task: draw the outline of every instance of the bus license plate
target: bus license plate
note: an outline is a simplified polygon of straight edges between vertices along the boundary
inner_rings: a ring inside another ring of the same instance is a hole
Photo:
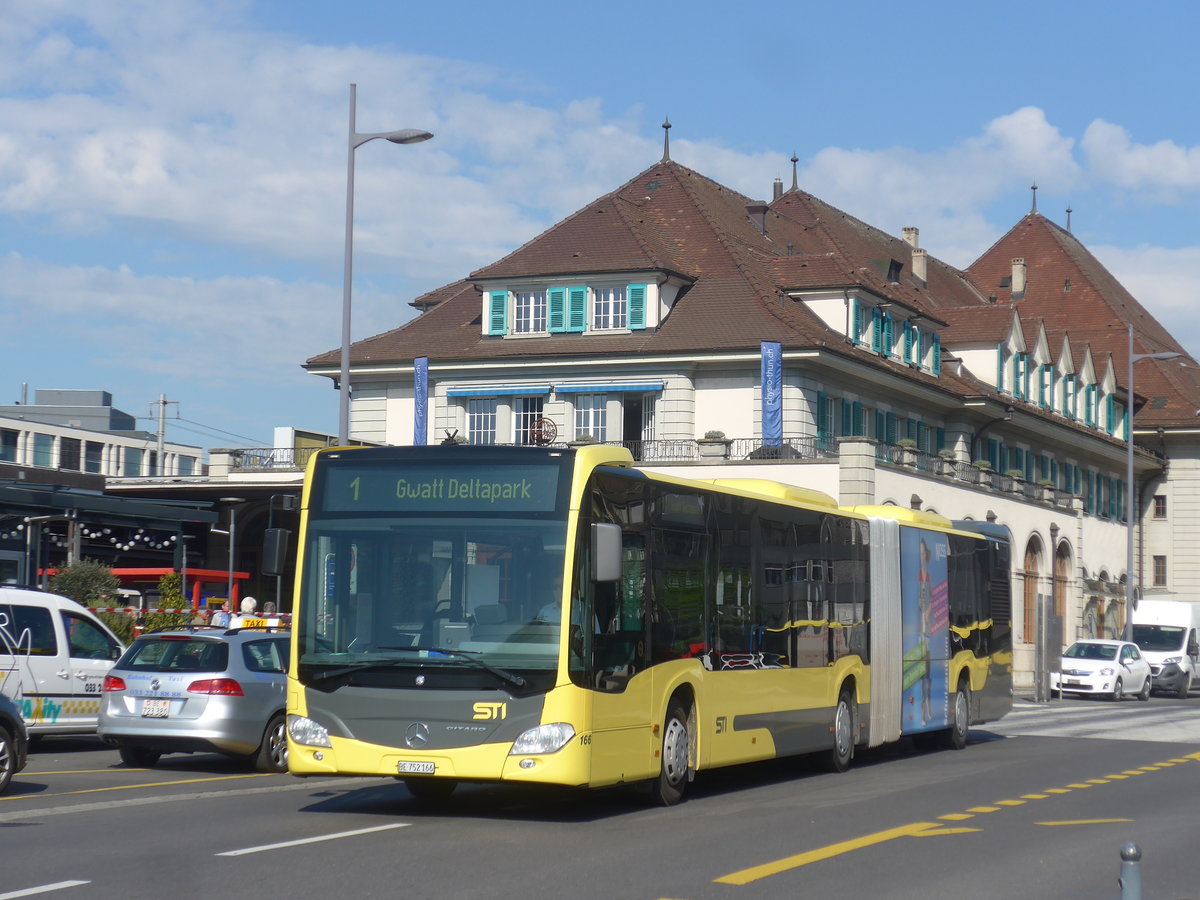
[[[435,774],[435,764],[430,761],[400,761],[396,764],[398,773],[407,774]]]
[[[169,716],[169,701],[164,699],[144,699],[142,709],[141,716],[151,718],[164,718]]]

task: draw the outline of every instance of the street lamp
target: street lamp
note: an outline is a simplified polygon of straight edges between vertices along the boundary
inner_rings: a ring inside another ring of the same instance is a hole
[[[1133,353],[1133,324],[1128,325],[1128,354],[1127,385],[1128,397],[1126,415],[1126,498],[1127,546],[1125,598],[1125,617],[1124,640],[1132,641],[1132,616],[1135,592],[1134,575],[1134,518],[1136,514],[1134,476],[1134,362],[1145,359],[1166,360],[1182,357],[1183,353],[1173,351],[1139,354]]]
[[[339,445],[344,446],[348,443],[350,398],[349,380],[351,331],[351,298],[354,180],[354,151],[363,144],[373,139],[380,138],[399,144],[409,144],[422,142],[433,137],[430,132],[410,129],[381,133],[359,133],[355,131],[356,84],[350,84],[350,97],[345,235],[341,349],[339,391]]]
[[[220,502],[229,504],[230,522],[228,533],[228,573],[227,598],[230,604],[231,613],[237,612],[233,607],[233,592],[235,561],[236,537],[236,514],[239,505],[246,502],[245,498],[237,497],[221,497]]]

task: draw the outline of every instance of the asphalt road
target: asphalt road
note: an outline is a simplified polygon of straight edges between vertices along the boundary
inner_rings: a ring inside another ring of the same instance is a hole
[[[363,779],[302,779],[253,773],[239,763],[205,755],[167,757],[152,770],[131,770],[93,739],[46,739],[0,802],[0,900],[33,895],[62,900],[101,898],[544,898],[840,898],[844,897],[1117,898],[1121,845],[1132,839],[1143,847],[1142,876],[1146,900],[1200,897],[1200,854],[1195,850],[1200,776],[1200,696],[1185,702],[1157,697],[1148,703],[1058,702],[1049,707],[1022,706],[1000,723],[974,729],[966,751],[919,753],[900,748],[861,754],[851,772],[834,776],[798,759],[701,774],[684,805],[654,809],[637,789],[590,792],[540,791],[499,786],[466,786],[440,806],[420,805],[399,782]]]

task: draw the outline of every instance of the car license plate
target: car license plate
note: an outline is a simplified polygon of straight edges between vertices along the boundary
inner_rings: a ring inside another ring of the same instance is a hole
[[[1084,683],[1081,681],[1072,679],[1068,679],[1064,681],[1064,685],[1073,686],[1080,686]]]
[[[155,718],[164,718],[169,716],[169,701],[165,699],[144,699],[141,713],[142,717]]]
[[[400,761],[396,764],[398,773],[413,774],[435,774],[435,764],[431,761]]]

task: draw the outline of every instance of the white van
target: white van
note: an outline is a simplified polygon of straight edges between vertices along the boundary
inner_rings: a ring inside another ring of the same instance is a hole
[[[29,736],[94,732],[97,726],[105,675],[125,649],[117,638],[92,612],[73,600],[50,593],[0,586],[0,692],[15,700],[27,724]]]
[[[1152,667],[1154,690],[1174,693],[1179,698],[1187,698],[1191,685],[1200,683],[1200,641],[1197,634],[1200,629],[1200,603],[1187,601],[1141,600],[1133,612],[1132,638]]]

